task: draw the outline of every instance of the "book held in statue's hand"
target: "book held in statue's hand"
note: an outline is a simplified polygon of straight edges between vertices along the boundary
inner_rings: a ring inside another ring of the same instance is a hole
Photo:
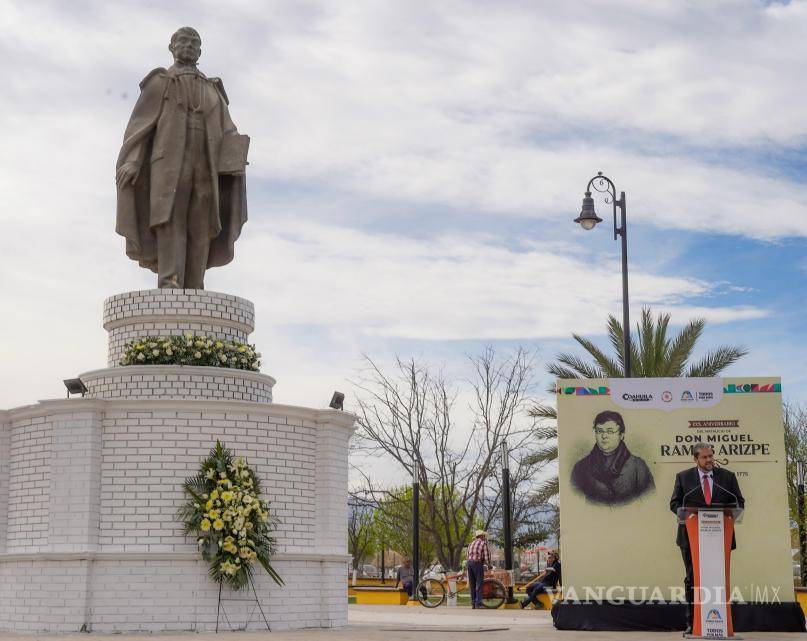
[[[247,163],[247,157],[250,140],[249,135],[237,134],[232,134],[223,136],[219,154],[218,172],[221,174],[244,174]]]

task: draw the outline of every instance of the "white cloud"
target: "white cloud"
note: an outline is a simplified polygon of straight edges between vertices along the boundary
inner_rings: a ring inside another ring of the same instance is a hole
[[[324,186],[420,206],[426,203],[545,219],[576,208],[586,179],[602,168],[628,193],[631,220],[668,228],[710,231],[769,239],[806,234],[802,186],[771,171],[735,165],[732,152],[742,147],[764,151],[803,143],[807,126],[801,107],[807,94],[798,79],[807,44],[801,36],[807,23],[805,3],[763,7],[747,2],[723,2],[701,7],[683,3],[617,3],[605,14],[595,5],[449,2],[437,5],[278,3],[265,14],[244,2],[223,16],[216,6],[200,3],[191,14],[205,39],[202,68],[225,79],[237,124],[253,137],[251,176],[293,181],[308,189]],[[7,5],[3,11],[9,99],[0,109],[6,135],[3,179],[12,207],[71,208],[87,216],[111,208],[111,168],[139,79],[152,67],[170,62],[165,42],[177,25],[188,20],[187,6],[147,10],[135,5],[82,5],[84,12],[53,4]],[[28,35],[33,28],[47,31],[58,47],[41,48]]]
[[[621,281],[614,257],[588,256],[575,244],[528,244],[510,249],[493,238],[451,234],[421,241],[397,235],[372,233],[293,220],[275,220],[270,224],[250,223],[238,245],[235,263],[207,273],[207,288],[241,295],[255,301],[258,327],[254,339],[266,356],[266,370],[278,378],[280,398],[314,397],[323,399],[356,363],[357,355],[392,340],[427,341],[535,340],[569,335],[570,328],[581,334],[601,334],[605,313],[621,309]],[[55,396],[60,379],[103,366],[105,345],[100,323],[102,297],[119,292],[124,281],[132,289],[152,287],[154,276],[122,257],[119,244],[100,241],[107,233],[92,229],[91,222],[57,225],[51,238],[35,248],[17,244],[4,256],[10,265],[0,283],[5,298],[16,302],[5,318],[5,333],[18,339],[3,345],[4,359],[15,364],[16,378],[1,392],[10,400],[39,395],[37,380],[50,381],[46,389]],[[762,317],[766,311],[753,307],[695,307],[686,300],[710,293],[711,284],[690,278],[654,275],[635,268],[631,275],[632,307],[636,310],[645,303],[683,317],[702,315],[715,324]],[[34,269],[39,251],[53,267],[51,272]],[[53,239],[69,238],[73,226],[75,241],[57,242]]]
[[[560,252],[534,242],[513,250],[483,238],[454,235],[422,240],[291,221],[284,225],[274,222],[268,230],[252,228],[239,247],[239,274],[250,273],[253,290],[270,293],[272,319],[292,324],[325,324],[377,336],[423,340],[468,340],[529,339],[567,335],[569,326],[582,333],[597,333],[602,330],[603,310],[621,310],[621,278],[618,263],[611,257],[586,257],[583,250]],[[710,284],[690,278],[653,275],[634,270],[631,276],[632,306],[637,309],[644,303],[676,309],[683,300],[709,292]],[[765,312],[756,308],[687,308],[717,323],[759,317]],[[223,270],[217,279],[229,290],[237,285],[234,270]]]
[[[367,347],[389,348],[392,341],[534,339],[601,332],[605,313],[620,309],[620,285],[613,255],[588,257],[585,245],[506,245],[506,237],[446,223],[424,241],[378,230],[392,227],[382,203],[402,213],[397,229],[406,229],[406,213],[420,214],[434,204],[489,221],[483,229],[495,230],[499,213],[552,222],[575,211],[589,175],[603,168],[628,195],[629,223],[768,238],[805,235],[807,214],[799,182],[732,161],[732,149],[764,153],[800,145],[805,135],[801,62],[807,53],[805,2],[763,7],[755,3],[613,2],[606,11],[597,3],[518,2],[372,3],[287,2],[270,3],[179,2],[161,7],[139,3],[3,3],[0,8],[0,66],[4,79],[4,100],[0,102],[2,218],[0,296],[11,303],[4,309],[2,355],[14,380],[0,391],[0,406],[62,394],[60,379],[104,364],[105,337],[100,325],[101,298],[124,290],[151,287],[155,278],[124,257],[122,240],[114,234],[114,162],[139,81],[152,67],[171,63],[166,47],[170,32],[189,21],[203,33],[202,70],[224,78],[236,124],[252,137],[249,191],[252,220],[245,230],[233,265],[209,273],[208,287],[245,295],[259,307],[258,343],[270,357],[266,370],[278,377],[278,399],[318,404]],[[696,299],[713,294],[712,284],[684,276],[659,276],[651,266],[631,266],[631,301],[723,323],[761,317],[766,310],[750,306],[703,308]],[[285,181],[305,193],[305,211],[280,213],[286,203],[261,186]],[[367,210],[374,203],[377,228],[363,228],[357,209]]]

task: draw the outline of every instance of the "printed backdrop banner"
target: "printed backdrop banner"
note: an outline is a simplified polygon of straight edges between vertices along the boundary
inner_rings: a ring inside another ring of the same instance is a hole
[[[731,579],[734,596],[747,601],[794,601],[794,596],[785,470],[781,385],[779,378],[652,378],[648,379],[609,379],[559,380],[557,386],[562,563],[564,588],[572,588],[579,599],[678,599],[683,597],[683,561],[675,543],[677,522],[669,508],[676,472],[695,466],[691,447],[700,440],[714,446],[716,464],[735,473],[747,504],[743,522],[736,527],[737,548],[732,554]]]

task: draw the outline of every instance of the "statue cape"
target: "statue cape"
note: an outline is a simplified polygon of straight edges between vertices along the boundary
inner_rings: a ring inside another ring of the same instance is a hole
[[[141,266],[157,272],[157,243],[153,228],[170,220],[173,201],[157,198],[151,192],[172,193],[170,180],[174,180],[175,187],[184,151],[185,111],[174,108],[177,97],[174,69],[160,69],[153,70],[140,84],[141,93],[127,126],[117,164],[118,168],[128,161],[138,162],[141,168],[135,184],[117,190],[116,232],[126,238],[126,255]],[[214,200],[217,204],[210,213],[211,241],[207,267],[223,266],[233,260],[235,243],[247,218],[246,183],[244,174],[218,174],[217,165],[222,136],[238,132],[230,118],[223,87],[219,79],[206,79],[219,102],[205,113],[208,136],[208,153],[212,176],[219,177],[213,183]],[[152,175],[152,162],[161,160],[159,175]],[[171,143],[171,135],[181,137],[181,146]],[[159,150],[156,158],[154,148]]]

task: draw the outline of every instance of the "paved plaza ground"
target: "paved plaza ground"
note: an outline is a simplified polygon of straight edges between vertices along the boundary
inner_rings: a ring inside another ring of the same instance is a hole
[[[664,641],[682,638],[680,633],[614,632],[575,632],[554,630],[549,612],[512,610],[474,610],[443,607],[432,610],[420,607],[351,605],[349,612],[349,627],[336,630],[302,630],[287,632],[233,632],[201,635],[193,633],[172,634],[64,635],[27,635],[0,633],[0,641],[55,641],[124,641],[187,641],[203,637],[209,641],[435,641],[467,639],[471,641],[508,641],[529,639],[553,641],[596,641],[626,639],[638,641],[649,638]],[[790,633],[742,633],[742,638],[748,641],[756,639],[768,641],[805,639],[807,635]]]

